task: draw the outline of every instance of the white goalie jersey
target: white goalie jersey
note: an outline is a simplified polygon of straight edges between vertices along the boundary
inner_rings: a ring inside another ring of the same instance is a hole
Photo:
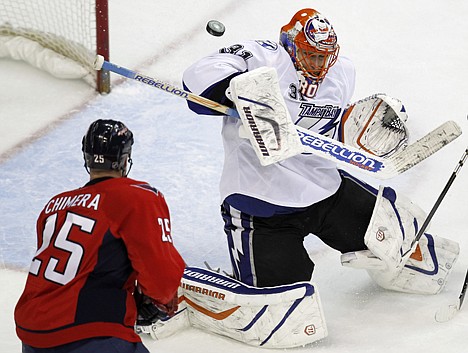
[[[353,65],[346,57],[340,57],[331,69],[319,87],[301,81],[287,52],[277,43],[270,41],[252,41],[243,42],[223,49],[196,62],[185,71],[183,77],[184,86],[193,93],[209,98],[224,104],[230,103],[226,97],[225,91],[229,86],[230,79],[240,74],[265,66],[275,68],[279,79],[279,86],[292,119],[295,124],[335,139],[339,137],[340,120],[344,110],[350,102],[354,89],[355,74]],[[311,154],[300,154],[269,166],[261,166],[249,141],[239,136],[240,120],[232,117],[224,117],[222,131],[225,154],[224,170],[220,182],[221,200],[232,194],[247,195],[277,205],[296,208],[305,207],[322,200],[336,192],[341,180],[334,163]],[[200,114],[217,114],[202,107],[189,104],[191,109]]]

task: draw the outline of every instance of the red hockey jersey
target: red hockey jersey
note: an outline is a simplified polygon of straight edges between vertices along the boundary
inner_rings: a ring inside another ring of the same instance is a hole
[[[103,180],[93,180],[84,187],[57,195],[46,204],[37,221],[38,249],[32,261],[24,291],[17,304],[15,311],[16,330],[19,338],[25,343],[34,347],[51,347],[91,337],[114,336],[133,342],[141,341],[133,329],[136,318],[136,308],[133,293],[136,280],[146,295],[163,304],[169,302],[177,291],[185,264],[172,242],[170,215],[163,195],[149,184],[127,178],[111,178]]]

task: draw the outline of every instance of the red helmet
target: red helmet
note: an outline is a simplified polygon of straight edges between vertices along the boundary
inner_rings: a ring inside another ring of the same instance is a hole
[[[321,82],[329,70],[337,60],[339,50],[339,46],[337,42],[337,37],[333,28],[329,21],[314,9],[302,9],[295,14],[289,23],[281,28],[280,43],[287,51],[291,57],[296,68],[296,70],[301,71],[304,76],[310,79],[314,82]]]

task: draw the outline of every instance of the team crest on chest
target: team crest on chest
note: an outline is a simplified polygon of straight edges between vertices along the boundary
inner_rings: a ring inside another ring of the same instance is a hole
[[[320,105],[313,103],[302,102],[299,107],[298,119],[296,124],[305,128],[309,129],[316,127],[321,134],[331,137],[333,137],[336,131],[338,124],[338,118],[341,112],[341,108],[334,105]]]

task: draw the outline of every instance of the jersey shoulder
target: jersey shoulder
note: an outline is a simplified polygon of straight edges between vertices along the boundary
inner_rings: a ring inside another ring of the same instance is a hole
[[[140,199],[141,198],[149,198],[153,197],[164,198],[163,193],[158,189],[147,182],[133,179],[128,177],[126,178],[118,178],[111,180],[106,188],[114,194],[118,195],[120,194],[127,198],[128,197]]]
[[[355,73],[355,68],[354,64],[350,58],[345,56],[339,56],[336,63],[335,64],[330,71],[331,74],[334,75],[340,76],[350,82],[352,82],[352,86],[354,86],[356,71]]]
[[[149,202],[165,202],[163,193],[158,189],[154,187],[147,182],[124,177],[105,180],[76,190],[76,192],[95,194],[99,194],[101,199],[107,206],[113,208],[111,209],[119,208],[123,211],[124,208],[132,207],[131,205]]]
[[[251,40],[245,42],[243,50],[248,54],[246,54],[248,69],[252,70],[259,67],[266,66],[278,68],[286,64],[291,65],[292,63],[290,56],[279,43],[271,40]]]
[[[342,103],[346,105],[348,104],[354,93],[355,85],[355,76],[356,78],[355,68],[353,63],[348,57],[344,56],[339,56],[337,61],[330,70],[322,84],[323,88],[330,87],[334,87],[335,91],[337,88],[342,98]]]

